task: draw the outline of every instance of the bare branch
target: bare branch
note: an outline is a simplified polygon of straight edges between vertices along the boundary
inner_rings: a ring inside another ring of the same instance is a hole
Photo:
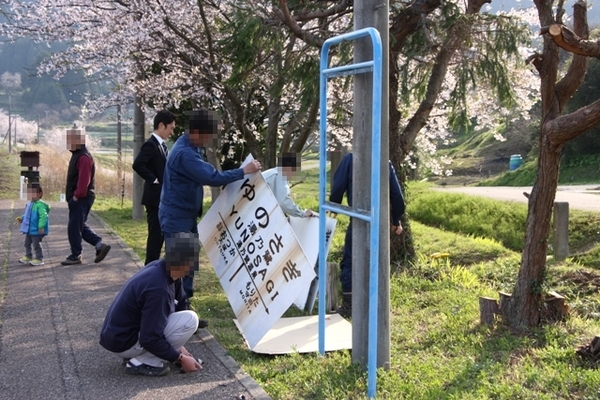
[[[551,37],[555,44],[564,50],[575,54],[590,57],[600,58],[600,44],[598,41],[584,40],[577,35],[566,26],[557,24],[554,24],[549,26],[541,28],[540,32],[541,36],[547,34]]]
[[[392,20],[390,31],[390,51],[399,51],[402,47],[408,36],[414,33],[421,21],[425,20],[426,16],[432,12],[440,6],[441,2],[440,0],[418,0],[405,9],[394,18]]]
[[[291,30],[294,35],[308,44],[317,48],[321,48],[325,40],[304,30],[300,27],[295,19],[291,16],[286,0],[280,0],[281,9],[274,8],[276,14],[287,27]]]
[[[588,56],[575,54],[567,72],[563,78],[558,82],[555,89],[561,113],[567,102],[577,90],[583,82],[586,74],[588,63]],[[571,32],[573,35],[581,38],[580,40],[588,39],[589,35],[589,31],[587,21],[587,8],[585,2],[579,0],[574,6],[574,26],[575,32]],[[555,30],[551,25],[550,33]]]
[[[573,112],[548,121],[544,126],[544,128],[555,145],[560,145],[593,128],[600,125],[600,100],[598,100],[587,106],[581,108]]]
[[[540,53],[536,52],[535,53],[528,57],[525,61],[526,65],[531,63],[536,69],[540,74],[543,64],[543,57]]]

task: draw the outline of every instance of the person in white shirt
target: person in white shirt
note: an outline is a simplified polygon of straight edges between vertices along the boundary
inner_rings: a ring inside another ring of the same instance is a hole
[[[278,159],[278,166],[262,172],[263,177],[275,196],[282,210],[287,216],[302,217],[300,218],[315,216],[312,210],[308,209],[304,210],[299,207],[291,197],[291,191],[288,183],[288,179],[296,177],[301,165],[300,155],[296,153],[283,153]]]

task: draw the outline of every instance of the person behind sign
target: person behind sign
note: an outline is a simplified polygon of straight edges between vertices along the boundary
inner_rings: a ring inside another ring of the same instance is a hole
[[[153,123],[154,131],[150,137],[142,146],[139,153],[135,159],[132,166],[139,176],[144,179],[144,185],[142,199],[141,203],[145,206],[147,216],[148,234],[146,246],[146,253],[145,264],[160,258],[164,240],[159,221],[158,212],[160,201],[160,197],[165,166],[168,152],[165,141],[172,134],[175,127],[175,115],[166,110],[161,110],[155,115]]]
[[[188,309],[189,303],[181,284],[181,278],[190,275],[194,270],[199,254],[200,247],[198,235],[187,232],[172,235],[166,239],[166,251],[165,258],[151,262],[131,277],[123,286],[109,308],[100,335],[100,344],[106,349],[124,359],[125,372],[132,375],[161,376],[170,373],[170,366],[165,361],[178,365],[184,372],[193,372],[203,368],[200,364],[184,346],[197,329],[199,321],[196,313]]]
[[[335,311],[345,318],[351,317],[352,313],[352,221],[351,219],[346,232],[343,256],[340,265],[340,279],[342,286],[342,305]],[[342,160],[334,175],[330,195],[330,201],[336,203],[341,204],[345,192],[346,193],[348,205],[352,207],[352,153],[348,153]],[[403,230],[400,220],[405,210],[405,205],[403,195],[393,165],[389,161],[389,184],[392,230],[396,235],[400,235]]]
[[[288,179],[295,177],[300,167],[300,158],[298,153],[283,153],[278,159],[278,166],[262,172],[263,177],[273,193],[283,212],[289,216],[304,218],[313,216],[314,214],[311,209],[302,210],[294,201],[291,197],[290,186],[289,188]]]
[[[204,159],[200,148],[208,146],[216,147],[219,122],[218,118],[210,111],[205,109],[191,111],[188,118],[186,133],[177,139],[169,154],[165,170],[159,208],[159,218],[162,230],[166,237],[177,232],[192,232],[197,233],[197,219],[202,216],[202,208],[204,195],[203,186],[222,186],[238,180],[243,179],[244,175],[256,172],[261,169],[261,164],[255,159],[242,168],[220,172]],[[193,272],[183,280],[184,289],[189,298],[193,296]]]

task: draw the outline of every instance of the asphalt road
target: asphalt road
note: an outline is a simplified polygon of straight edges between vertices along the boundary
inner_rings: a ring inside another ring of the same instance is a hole
[[[593,185],[583,185],[559,186],[556,193],[555,202],[568,202],[571,209],[600,212],[600,183]],[[435,190],[443,192],[456,192],[470,195],[486,197],[500,200],[527,203],[528,199],[524,196],[524,192],[531,193],[532,186],[514,187],[480,187],[458,186],[437,187]]]

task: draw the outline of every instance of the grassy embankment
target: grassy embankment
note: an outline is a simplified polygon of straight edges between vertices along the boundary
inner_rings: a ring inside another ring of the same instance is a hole
[[[512,291],[519,266],[519,252],[522,241],[525,206],[460,195],[433,193],[423,184],[412,184],[409,189],[408,207],[419,257],[413,265],[399,266],[391,279],[391,327],[392,353],[390,370],[378,372],[378,399],[598,399],[600,375],[593,366],[579,359],[573,350],[577,345],[586,343],[598,333],[600,314],[598,298],[600,255],[593,250],[598,238],[598,214],[571,212],[571,249],[581,250],[578,262],[571,258],[559,263],[549,259],[546,287],[567,296],[572,315],[567,321],[543,326],[524,334],[516,334],[499,322],[490,328],[479,325],[478,296],[497,297],[497,291]],[[235,360],[275,399],[365,399],[367,375],[352,365],[350,351],[333,352],[323,357],[312,354],[270,357],[254,354],[248,350],[232,321],[233,313],[211,267],[203,255],[201,272],[197,278],[198,294],[192,304],[201,316],[210,320],[210,330]],[[100,196],[94,209],[143,259],[146,229],[145,221],[132,221],[131,202],[126,199],[121,206],[120,191],[111,192],[109,183],[102,183],[116,198]],[[292,190],[301,206],[316,209],[317,177],[316,170],[306,172],[307,179]],[[339,215],[340,223],[334,239],[332,255],[339,258],[347,218]],[[437,253],[449,253],[449,257],[430,257]]]

